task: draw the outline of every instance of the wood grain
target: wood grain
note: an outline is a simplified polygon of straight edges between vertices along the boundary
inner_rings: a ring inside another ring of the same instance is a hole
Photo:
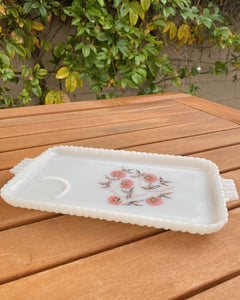
[[[92,139],[87,139],[79,142],[78,144],[82,146],[93,147],[102,147],[112,149],[123,149],[127,147],[134,147],[138,145],[143,145],[156,142],[183,138],[188,136],[192,136],[214,132],[229,129],[235,128],[239,126],[231,122],[219,119],[212,119],[210,120],[205,120],[197,122],[194,122],[188,125],[182,124],[158,128],[148,129],[140,131],[117,134],[113,136],[99,137]]]
[[[58,265],[113,248],[151,235],[160,231],[159,229],[152,228],[114,222],[110,222],[81,217],[65,216],[48,220],[0,232],[0,267],[1,265],[0,283],[11,280]]]
[[[220,132],[208,133],[179,139],[159,142],[155,143],[131,147],[126,147],[126,149],[131,151],[148,152],[166,154],[189,155],[194,153],[218,148],[236,144],[240,143],[240,127],[236,127],[238,128],[228,130],[218,131]]]
[[[239,156],[240,150],[240,144],[236,145],[208,151],[199,153],[191,155],[191,156],[196,157],[205,158],[210,160],[214,162],[220,167],[221,171],[221,172],[225,172],[233,170],[238,169],[240,168],[240,154]]]
[[[175,113],[163,116],[158,113],[152,113],[151,117],[142,119],[143,118],[128,121],[128,120],[113,123],[109,124],[103,125],[97,123],[84,120],[80,119],[70,119],[63,122],[60,120],[55,121],[31,124],[26,124],[19,126],[10,126],[5,129],[3,128],[0,132],[0,138],[7,138],[26,135],[54,132],[60,132],[66,130],[81,128],[100,127],[111,133],[116,132],[125,132],[121,129],[129,129],[130,131],[141,128],[141,129],[161,126],[179,124],[196,120],[214,118],[210,114],[199,111],[194,112],[183,112],[180,114]]]
[[[187,126],[183,124],[171,126],[149,129],[134,132],[130,132],[101,137],[97,137],[93,139],[88,139],[64,143],[59,143],[63,145],[66,144],[70,145],[100,148],[116,149],[138,145],[173,139],[217,131],[238,126],[231,122],[219,119],[211,119],[211,120],[195,122],[190,125],[192,126]],[[9,169],[26,157],[30,158],[38,156],[42,152],[53,145],[49,144],[45,146],[5,152],[0,153],[0,170]],[[15,147],[17,147],[16,143]]]
[[[82,111],[64,112],[56,114],[48,114],[20,117],[0,119],[0,128],[3,127],[14,126],[19,125],[40,123],[56,121],[60,120],[79,119],[83,119],[87,120],[90,116],[93,120],[92,122],[101,122],[104,124],[112,123],[110,122],[115,118],[120,121],[129,120],[135,120],[136,116],[143,117],[145,113],[147,116],[151,116],[151,113],[162,113],[166,115],[171,114],[175,114],[183,112],[192,112],[196,111],[195,109],[184,105],[174,101],[167,101],[167,103],[163,102],[151,104],[147,105],[147,104],[136,105],[125,107],[105,108],[101,110],[97,109]],[[177,105],[178,109],[175,109]]]
[[[81,111],[86,110],[99,109],[111,107],[116,107],[132,105],[137,104],[152,103],[156,102],[158,103],[162,101],[171,100],[173,96],[177,96],[178,100],[180,98],[189,97],[188,95],[180,93],[166,93],[160,94],[138,96],[124,97],[104,100],[100,100],[82,101],[71,103],[45,106],[45,105],[30,106],[26,107],[12,108],[0,110],[0,119],[12,118],[16,117],[29,116],[44,114],[55,114],[65,112]]]
[[[236,109],[219,104],[220,103],[213,102],[203,99],[197,97],[191,96],[184,98],[177,98],[180,96],[176,95],[176,99],[174,96],[174,99],[181,103],[185,104],[198,109],[212,114],[213,115],[218,116],[233,122],[240,124],[240,111]]]
[[[26,135],[14,137],[5,138],[1,139],[0,148],[0,152],[16,150],[17,149],[29,148],[44,145],[51,145],[59,143],[63,143],[91,138],[102,137],[118,133],[122,133],[133,132],[154,128],[164,127],[176,124],[184,124],[195,123],[195,122],[212,120],[215,118],[205,114],[198,115],[198,111],[197,113],[183,114],[179,115],[169,116],[164,119],[152,119],[133,121],[124,122],[107,125],[102,125],[94,126],[86,128],[81,128],[68,130],[64,130],[65,122],[61,129],[55,132],[47,132],[36,134]],[[169,119],[173,121],[170,124]]]
[[[227,300],[225,299],[237,300],[239,299],[240,291],[240,275],[236,277],[231,279],[224,282],[193,297],[189,298],[189,300],[210,300],[208,299],[215,300]]]
[[[207,284],[209,285],[229,275],[240,271],[240,258],[239,254],[240,248],[239,238],[240,230],[239,226],[240,208],[231,211],[228,224],[217,233],[203,236],[177,232],[167,232],[160,234],[107,251],[43,272],[5,284],[0,286],[0,299],[15,299],[17,294],[19,300],[32,298],[36,296],[40,299],[53,296],[58,299],[68,299],[79,295],[83,295],[82,299],[135,299],[140,297],[144,299],[170,299],[192,293]],[[26,259],[26,263],[31,261],[30,255]],[[229,291],[229,299],[231,299],[231,291]]]

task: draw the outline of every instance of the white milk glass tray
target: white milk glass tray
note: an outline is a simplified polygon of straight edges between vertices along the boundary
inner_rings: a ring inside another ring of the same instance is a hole
[[[133,152],[68,146],[58,146],[49,149],[36,158],[32,159],[26,158],[10,171],[16,175],[1,190],[1,197],[11,205],[32,209],[103,219],[167,229],[203,234],[211,233],[219,230],[228,220],[226,201],[239,199],[233,180],[221,178],[217,166],[211,161],[199,158]]]

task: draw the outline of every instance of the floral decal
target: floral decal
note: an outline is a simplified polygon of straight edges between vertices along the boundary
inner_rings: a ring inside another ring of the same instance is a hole
[[[120,171],[113,171],[113,173],[112,171],[110,175],[114,178],[112,179],[116,179],[116,180],[124,178],[126,175],[124,172]]]
[[[146,199],[146,202],[151,205],[155,205],[153,206],[158,205],[159,205],[163,203],[163,200],[161,198],[157,197],[153,197]]]
[[[144,176],[144,180],[147,182],[153,182],[157,181],[157,177],[155,175],[151,174],[147,174],[145,175]]]
[[[110,198],[109,196],[108,202],[111,204],[118,205],[122,203],[121,199],[119,198],[121,197],[115,196],[111,196]]]
[[[122,167],[121,170],[116,170],[112,171],[109,175],[105,175],[106,181],[98,183],[105,189],[108,189],[110,193],[110,197],[108,199],[108,203],[114,205],[126,205],[143,206],[144,204],[152,206],[158,206],[164,203],[163,199],[171,199],[170,194],[173,192],[169,191],[174,187],[171,185],[171,181],[166,180],[159,176],[149,173],[144,173],[138,170],[128,169]]]
[[[129,189],[130,188],[134,185],[133,181],[131,180],[125,179],[127,180],[122,180],[121,183],[121,188]]]

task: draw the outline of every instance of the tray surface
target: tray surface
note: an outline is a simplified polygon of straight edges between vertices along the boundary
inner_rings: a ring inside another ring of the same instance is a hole
[[[168,229],[187,231],[194,233],[211,233],[221,228],[227,221],[226,200],[237,199],[236,191],[232,181],[222,179],[215,164],[204,159],[132,152],[65,146],[59,146],[49,149],[35,159],[28,159],[16,166],[13,171],[16,175],[1,191],[2,197],[8,202],[16,206],[66,213],[151,226],[162,227]]]

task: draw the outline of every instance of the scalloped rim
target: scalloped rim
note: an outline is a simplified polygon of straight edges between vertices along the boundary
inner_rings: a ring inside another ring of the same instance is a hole
[[[228,213],[226,205],[226,202],[230,199],[231,195],[235,195],[234,199],[238,199],[236,189],[232,180],[227,182],[226,179],[221,178],[218,168],[212,161],[202,158],[177,156],[173,155],[141,152],[96,148],[69,146],[64,146],[62,145],[49,148],[35,159],[25,159],[13,168],[12,171],[16,174],[9,182],[2,187],[1,192],[2,198],[11,205],[19,207],[66,214],[103,219],[110,221],[114,221],[152,227],[168,229],[178,231],[203,234],[207,234],[215,232],[225,225],[228,220]],[[224,216],[222,221],[212,224],[192,224],[194,223],[151,217],[140,216],[134,214],[122,213],[100,209],[94,209],[81,207],[77,207],[70,205],[44,203],[44,204],[22,199],[12,198],[8,196],[8,190],[12,185],[16,183],[18,179],[28,176],[26,171],[33,166],[37,167],[41,162],[44,157],[50,155],[59,150],[64,150],[65,152],[94,153],[103,154],[108,153],[108,158],[110,154],[118,158],[130,158],[143,157],[155,159],[164,159],[165,162],[173,163],[174,161],[178,161],[191,163],[192,162],[197,163],[202,166],[206,166],[214,171],[216,183],[219,193],[219,203],[222,207]],[[223,190],[227,185],[228,191]]]

